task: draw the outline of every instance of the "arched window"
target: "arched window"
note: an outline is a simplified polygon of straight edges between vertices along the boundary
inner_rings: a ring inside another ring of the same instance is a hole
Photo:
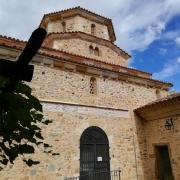
[[[94,54],[97,56],[99,56],[99,48],[97,46],[94,50]]]
[[[96,34],[96,25],[95,24],[91,24],[91,34],[94,35]]]
[[[93,46],[91,44],[89,47],[89,53],[92,54],[93,54],[94,50],[93,51]]]
[[[90,94],[97,94],[97,83],[96,78],[92,77],[90,79]]]
[[[62,28],[63,32],[66,32],[66,24],[63,20],[62,24]]]
[[[89,179],[95,180],[93,179],[102,180],[100,179],[110,180],[110,167],[109,148],[109,144],[108,139],[106,134],[101,128],[94,126],[87,128],[82,134],[80,140],[80,176],[81,176],[83,180],[91,180]]]
[[[156,99],[160,99],[161,97],[160,90],[156,90]]]

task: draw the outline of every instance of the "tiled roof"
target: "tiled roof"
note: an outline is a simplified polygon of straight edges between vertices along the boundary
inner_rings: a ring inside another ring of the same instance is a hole
[[[114,29],[112,22],[112,20],[108,18],[97,14],[86,9],[79,6],[77,7],[71,8],[55,12],[49,13],[44,15],[40,23],[41,28],[42,27],[44,22],[46,21],[44,21],[47,17],[48,21],[50,18],[56,17],[63,14],[70,12],[80,15],[81,14],[83,16],[87,15],[88,16],[92,18],[92,17],[96,19],[96,20],[98,19],[101,23],[105,23],[108,26],[110,33],[111,31],[110,36],[112,41],[115,41],[116,39],[116,37]]]
[[[71,8],[70,8],[59,11],[49,13],[44,15],[45,16],[53,15],[56,14],[63,13],[67,11],[78,9],[82,10],[88,13],[95,15],[95,16],[99,16],[100,17],[108,20],[111,21],[111,19],[101,15],[97,14],[94,12],[88,10],[79,6]]]
[[[47,35],[46,39],[51,36],[54,35],[69,34],[80,33],[90,37],[94,37],[98,40],[103,41],[109,43],[118,49],[125,55],[129,58],[131,58],[131,55],[130,55],[125,51],[119,47],[115,44],[108,40],[100,38],[91,34],[88,34],[81,31],[72,31],[70,32],[52,32]]]
[[[98,60],[82,56],[70,53],[63,51],[57,50],[50,48],[42,47],[38,53],[42,55],[50,57],[59,59],[63,59],[63,56],[69,59],[75,63],[77,63],[95,67],[112,71],[116,72],[120,72],[127,75],[143,79],[149,81],[161,84],[162,86],[163,84],[169,87],[173,85],[171,83],[163,82],[161,81],[148,78],[137,75],[139,73],[150,75],[150,74],[145,72],[134,69],[121,66],[108,63]],[[0,45],[19,50],[23,50],[25,46],[26,42],[21,40],[8,37],[0,35]],[[123,68],[124,70],[126,72],[123,72]]]
[[[27,43],[27,41],[19,40],[21,39],[14,38],[4,35],[0,35],[0,38],[2,38],[6,40],[9,40],[22,43],[25,44],[23,43]]]
[[[134,112],[140,112],[144,110],[146,110],[154,106],[161,106],[162,104],[164,105],[169,103],[172,102],[177,103],[178,101],[180,105],[180,93],[174,93],[172,94],[167,96],[151,102],[134,110]]]
[[[9,47],[12,47],[17,48],[21,50],[22,50],[27,42],[28,41],[25,41],[14,38],[0,35],[0,45],[9,45]],[[116,65],[111,63],[103,62],[99,60],[91,58],[85,56],[79,55],[72,53],[66,52],[68,51],[60,50],[53,49],[51,48],[43,47],[40,49],[46,49],[52,51],[57,52],[61,53],[60,52],[73,55],[74,56],[84,58],[95,61],[100,63],[105,64],[111,65],[115,67],[120,67],[127,70],[129,69],[130,70],[143,73],[151,76],[152,74],[147,72],[141,71],[136,69],[124,67],[125,66]],[[7,42],[8,44],[5,43]]]
[[[72,53],[66,52],[68,51],[54,49],[45,47],[43,47],[41,53],[45,53],[46,55],[50,55],[52,57],[58,57],[58,56],[54,54],[53,56],[53,52],[61,53],[65,53],[67,55],[77,57],[76,59],[78,60],[79,58],[79,60],[82,59],[86,59],[86,63],[85,60],[83,63],[88,65],[92,64],[89,62],[88,64],[88,60],[92,62],[93,60],[93,62],[97,62],[98,63],[93,65],[96,67],[101,67],[101,65],[109,65],[113,68],[112,69],[116,70],[114,69],[118,69],[118,67],[128,71],[129,70],[142,73],[150,76],[151,74],[146,72],[137,70],[132,68],[128,68],[123,66],[112,64],[114,63],[103,62],[99,60],[95,59],[80,55]]]

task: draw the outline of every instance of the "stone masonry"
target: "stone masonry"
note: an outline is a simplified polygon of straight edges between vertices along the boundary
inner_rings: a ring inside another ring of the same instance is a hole
[[[40,26],[46,28],[49,33],[42,48],[33,60],[35,68],[33,79],[29,84],[32,88],[33,94],[39,98],[42,102],[45,116],[54,122],[47,126],[42,126],[43,133],[46,141],[53,146],[53,150],[60,154],[55,156],[50,156],[42,152],[42,148],[36,148],[36,153],[31,157],[41,161],[39,165],[28,167],[23,163],[19,156],[14,165],[9,165],[0,172],[0,179],[5,180],[62,180],[68,177],[80,176],[80,138],[85,129],[92,126],[100,127],[106,134],[109,140],[110,166],[110,170],[121,170],[121,180],[151,180],[155,179],[154,172],[154,163],[152,160],[151,165],[145,166],[148,161],[148,154],[153,154],[152,143],[158,143],[167,138],[167,134],[160,134],[159,139],[156,138],[159,131],[150,120],[146,125],[143,120],[134,114],[133,110],[156,100],[160,97],[163,98],[168,96],[168,91],[172,84],[151,79],[151,74],[136,70],[127,67],[127,61],[130,56],[125,52],[113,44],[116,38],[113,30],[112,22],[108,19],[78,7],[67,10],[45,15],[42,20]],[[13,61],[25,46],[25,42],[5,37],[0,37],[0,58],[6,58]],[[94,54],[90,54],[89,47],[91,45],[99,48],[100,52],[98,56]],[[90,94],[91,78],[95,78],[95,94]],[[95,24],[96,30],[96,35],[91,34],[91,24]],[[177,130],[176,134],[167,141],[177,138],[179,131]],[[63,32],[62,21],[66,26],[66,32]],[[173,162],[177,163],[179,155]],[[172,170],[175,172],[179,165]],[[160,119],[158,128],[162,124]],[[176,148],[179,148],[177,143]]]

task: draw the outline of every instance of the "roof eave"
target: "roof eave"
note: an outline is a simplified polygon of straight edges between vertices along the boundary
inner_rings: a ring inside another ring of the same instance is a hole
[[[142,106],[135,109],[134,112],[138,114],[144,114],[142,113],[147,112],[153,109],[154,108],[156,108],[160,106],[162,108],[163,105],[173,104],[174,103],[179,102],[179,106],[180,104],[180,93],[176,93],[172,95],[170,95],[168,96],[152,102]]]
[[[76,14],[80,14],[79,13],[78,11],[91,14],[91,15],[95,17],[96,16],[101,19],[102,19],[102,22],[107,22],[107,24],[109,31],[111,39],[112,42],[116,41],[116,37],[112,21],[111,19],[104,17],[93,12],[92,12],[80,7],[74,7],[76,8],[72,8],[56,12],[47,14],[44,14],[44,15],[41,21],[39,26],[42,27],[46,27],[48,20],[48,18],[55,16],[58,16],[68,11],[72,11],[77,10],[76,13]],[[83,15],[82,13],[81,15]]]

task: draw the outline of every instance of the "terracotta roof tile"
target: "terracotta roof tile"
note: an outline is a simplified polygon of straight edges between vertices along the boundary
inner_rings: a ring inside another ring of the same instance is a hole
[[[104,41],[108,43],[112,43],[110,44],[114,46],[117,48],[123,53],[127,56],[129,57],[127,58],[131,58],[131,55],[130,55],[125,51],[112,42],[108,40],[100,38],[94,35],[85,33],[81,31],[72,31],[70,32],[52,32],[47,35],[47,38],[52,35],[57,34],[57,35],[60,34],[60,35],[63,34],[68,34],[79,33],[89,36],[97,38],[96,39]]]
[[[41,21],[39,26],[42,26],[44,20],[48,17],[50,18],[51,17],[64,13],[69,12],[67,11],[79,10],[86,13],[87,14],[92,15],[92,16],[101,18],[103,21],[103,23],[107,22],[106,23],[110,29],[110,30],[112,34],[110,36],[112,41],[115,41],[116,39],[116,37],[114,29],[112,22],[112,20],[108,18],[101,15],[99,15],[86,9],[79,6],[78,6],[76,7],[75,7],[59,11],[53,12],[52,13],[44,14],[44,15]]]
[[[91,60],[99,62],[105,64],[113,65],[114,66],[121,67],[125,69],[128,69],[133,70],[139,72],[145,73],[146,74],[151,75],[153,74],[143,71],[142,71],[135,69],[118,65],[111,63],[103,62],[99,60],[95,59],[80,55],[72,53],[70,53],[66,51],[62,50],[58,50],[46,47],[42,47],[42,48],[47,49],[58,52],[62,52],[73,55],[78,57],[82,57],[87,59],[91,59]],[[6,40],[12,40],[11,42],[13,43],[9,44],[12,48],[12,45],[15,45],[13,46],[17,48],[19,47],[19,44],[17,44],[18,42],[22,44],[20,46],[22,47],[21,50],[22,50],[27,42],[28,41],[25,41],[17,39],[10,37],[0,35],[0,38],[2,38]],[[4,41],[0,41],[0,45],[5,45],[7,44],[1,43]],[[51,34],[55,34],[57,33],[53,33]]]
[[[180,92],[178,93],[174,93],[165,97],[158,99],[149,103],[134,110],[134,112],[139,112],[144,110],[150,108],[155,105],[159,105],[164,104],[171,101],[171,102],[175,100],[178,100],[180,104]]]
[[[108,20],[111,21],[111,19],[101,15],[97,14],[94,12],[88,10],[79,6],[75,7],[74,7],[66,9],[59,11],[48,13],[43,16],[47,16],[61,13],[71,10],[79,9],[91,14],[96,15],[94,16],[99,16],[100,17]]]
[[[48,51],[60,52],[58,53],[63,52],[67,54],[75,56],[79,58],[84,58],[88,60],[90,60],[103,64],[112,65],[114,67],[118,67],[128,70],[133,70],[134,71],[143,73],[149,75],[153,75],[150,73],[138,70],[131,68],[127,67],[129,68],[122,66],[111,63],[101,61],[97,59],[95,59],[88,57],[80,55],[74,53],[70,53],[67,51],[63,50],[59,50],[46,47],[43,47],[42,50],[45,49],[50,50]]]
[[[18,42],[27,43],[27,41],[19,40],[21,39],[14,38],[4,35],[0,35],[0,38],[3,38],[7,40],[12,40]]]
[[[135,74],[133,74],[133,71],[150,75],[149,73],[141,71],[134,69],[121,66],[115,65],[97,60],[95,59],[89,58],[82,56],[70,53],[63,51],[57,50],[50,48],[42,47],[38,53],[49,57],[58,58],[62,58],[63,53],[66,57],[70,57],[75,60],[73,61],[75,62],[88,65],[91,66],[97,67],[102,69],[106,69],[111,71],[120,72],[123,74],[124,74],[139,78],[154,82],[155,82],[169,86],[173,86],[172,85],[171,83],[164,82],[157,80],[152,79],[144,77],[138,76]],[[9,37],[4,36],[0,36],[0,45],[6,46],[7,47],[14,48],[18,50],[23,50],[26,43],[25,41],[22,41],[18,39],[14,39]],[[126,69],[127,71],[127,73],[119,71],[119,67],[121,69]],[[106,64],[113,67],[111,69],[107,67],[103,66],[106,65]],[[95,62],[93,65],[92,62]],[[89,62],[87,61],[91,61],[91,63]],[[118,69],[118,70],[116,69],[117,67]]]

